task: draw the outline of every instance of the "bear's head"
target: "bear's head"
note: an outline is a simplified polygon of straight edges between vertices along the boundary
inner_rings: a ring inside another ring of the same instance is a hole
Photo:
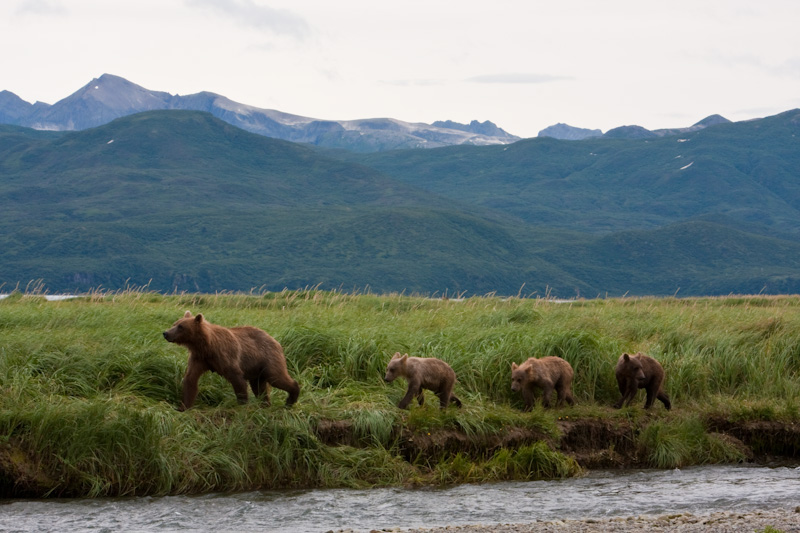
[[[633,356],[623,352],[622,359],[623,360],[621,369],[624,376],[630,379],[634,379],[638,382],[643,382],[647,379],[639,356],[640,352]]]
[[[393,382],[397,377],[406,375],[406,365],[408,358],[408,353],[402,355],[397,351],[393,356],[388,365],[384,379],[387,382]]]
[[[184,317],[176,321],[171,328],[163,332],[163,336],[168,342],[175,343],[180,345],[191,344],[197,341],[201,334],[204,319],[202,313],[192,317],[191,311],[186,311]]]
[[[512,372],[512,382],[511,387],[512,391],[517,392],[523,388],[525,384],[534,380],[535,378],[534,366],[526,362],[521,365],[512,362],[511,366]]]

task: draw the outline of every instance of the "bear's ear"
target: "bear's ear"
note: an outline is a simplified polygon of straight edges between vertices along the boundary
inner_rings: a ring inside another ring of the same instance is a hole
[[[400,358],[401,356],[400,352],[395,352],[391,359],[393,359],[392,360]]]
[[[409,356],[407,353],[403,355],[400,357],[400,361],[405,364],[406,363]]]
[[[623,358],[625,361],[629,361],[630,359],[630,357],[628,353],[623,353]]]
[[[192,316],[191,312],[188,310],[187,310],[184,315],[184,318],[191,318]]]
[[[203,322],[204,318],[201,312],[200,314],[199,314],[195,316],[195,320],[198,324]]]
[[[514,361],[513,363],[512,361],[511,366],[512,371],[516,370],[518,367],[518,366]]]

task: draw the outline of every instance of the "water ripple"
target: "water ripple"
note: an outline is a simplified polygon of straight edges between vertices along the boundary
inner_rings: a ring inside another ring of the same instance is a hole
[[[553,481],[515,482],[419,489],[390,488],[365,490],[334,489],[324,490],[263,491],[234,494],[104,499],[48,500],[15,500],[0,504],[0,532],[51,531],[106,532],[116,531],[201,532],[254,531],[312,533],[348,528],[360,531],[398,527],[407,528],[467,524],[520,523],[541,520],[593,518],[686,512],[700,514],[721,511],[795,507],[800,489],[800,468],[743,466],[712,466],[670,470],[598,471],[581,478]]]

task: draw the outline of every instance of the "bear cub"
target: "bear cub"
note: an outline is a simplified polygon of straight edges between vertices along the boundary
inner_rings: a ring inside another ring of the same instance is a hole
[[[545,408],[550,407],[550,399],[554,389],[557,393],[557,406],[563,406],[564,402],[574,405],[574,401],[571,389],[574,372],[569,362],[559,357],[553,356],[549,356],[538,359],[532,357],[519,365],[511,363],[512,375],[512,382],[511,389],[515,392],[521,392],[525,403],[524,411],[530,411],[533,407],[535,400],[534,388],[542,388],[542,403]]]
[[[455,371],[445,362],[435,358],[410,357],[407,353],[402,355],[397,351],[388,364],[384,380],[390,383],[400,376],[408,381],[408,390],[403,399],[399,402],[398,407],[402,409],[407,409],[415,395],[421,407],[424,403],[424,389],[433,391],[439,397],[441,409],[446,408],[451,401],[458,407],[462,407],[462,403],[452,392],[456,379]]]
[[[218,373],[232,384],[238,403],[243,404],[248,400],[248,383],[256,397],[262,397],[264,403],[270,405],[269,390],[270,385],[288,392],[286,406],[296,403],[300,390],[299,384],[288,374],[285,356],[281,345],[272,337],[261,329],[247,326],[229,328],[213,324],[205,320],[202,314],[193,315],[187,310],[184,317],[176,321],[163,335],[167,341],[186,347],[189,352],[188,366],[183,379],[181,411],[191,408],[197,396],[199,377],[207,371]]]
[[[663,389],[665,373],[661,364],[656,359],[639,352],[634,355],[623,353],[620,357],[615,368],[615,372],[620,392],[622,396],[613,407],[620,408],[624,405],[629,406],[634,399],[638,389],[646,388],[646,396],[645,409],[649,409],[657,398],[662,402],[667,410],[671,409],[671,401]]]

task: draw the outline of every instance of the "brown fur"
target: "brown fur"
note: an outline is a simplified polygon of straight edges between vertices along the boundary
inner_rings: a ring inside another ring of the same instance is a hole
[[[269,389],[270,385],[288,392],[287,405],[293,405],[299,396],[300,388],[297,382],[289,376],[283,350],[280,344],[263,330],[248,326],[229,328],[215,325],[205,320],[202,314],[194,316],[187,310],[184,317],[176,321],[171,328],[162,334],[167,341],[186,347],[189,351],[188,365],[183,381],[181,411],[193,407],[198,391],[198,382],[201,375],[208,371],[217,372],[231,383],[239,403],[244,404],[248,399],[248,382],[256,397],[262,397],[264,402],[269,405]]]
[[[667,410],[671,409],[671,401],[663,389],[665,374],[662,366],[658,361],[640,352],[634,355],[623,353],[620,357],[616,366],[615,372],[620,392],[622,396],[614,406],[619,409],[624,405],[630,405],[639,389],[646,389],[646,398],[645,409],[649,409],[657,398],[662,402]]]
[[[574,372],[569,362],[559,357],[553,356],[549,356],[538,359],[531,358],[519,365],[512,363],[512,391],[521,391],[525,404],[525,411],[530,411],[535,403],[535,396],[534,389],[537,387],[542,389],[542,402],[544,407],[550,407],[550,399],[554,388],[557,393],[557,406],[563,406],[564,402],[574,405],[574,400],[571,389]]]
[[[462,403],[452,392],[456,379],[455,373],[447,363],[435,358],[427,358],[411,357],[407,354],[402,355],[397,351],[388,364],[385,378],[385,382],[393,382],[398,376],[406,379],[408,383],[407,393],[399,403],[399,408],[406,409],[416,395],[420,407],[424,404],[424,389],[433,391],[439,397],[441,409],[446,408],[452,400],[460,409]]]

